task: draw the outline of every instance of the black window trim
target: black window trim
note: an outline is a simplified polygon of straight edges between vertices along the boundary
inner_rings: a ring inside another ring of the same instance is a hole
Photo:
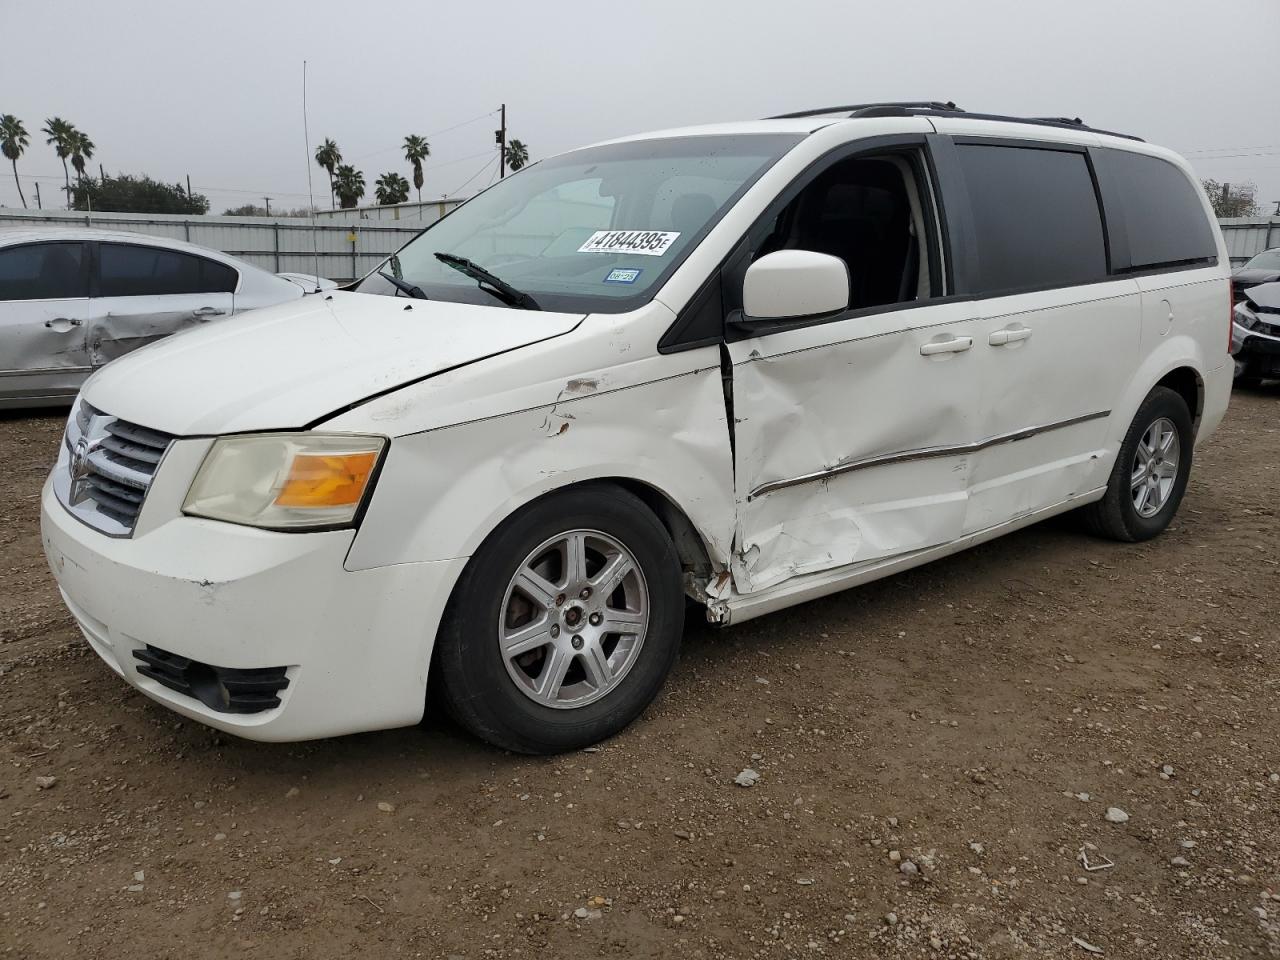
[[[679,312],[676,319],[659,340],[658,353],[667,354],[722,343],[734,342],[784,331],[948,302],[955,299],[949,280],[950,256],[942,257],[947,244],[947,224],[942,193],[930,148],[932,135],[921,132],[861,138],[843,143],[814,159],[779,191]],[[836,163],[860,156],[895,154],[907,154],[917,176],[924,174],[920,199],[928,236],[926,248],[931,290],[942,289],[944,294],[923,299],[845,310],[800,320],[786,320],[775,323],[752,322],[749,326],[740,322],[743,279],[753,251],[752,238],[776,218],[815,177]],[[720,291],[722,322],[718,335],[686,340],[680,338],[700,310],[707,308],[706,299],[714,295],[713,286]]]
[[[83,296],[65,297],[50,297],[7,300],[0,300],[0,303],[43,303],[85,300],[92,299],[92,284],[94,275],[91,269],[92,242],[81,239],[51,236],[6,244],[0,248],[0,253],[36,246],[56,243],[65,244],[78,244],[82,247],[81,264],[81,285],[86,292]]]
[[[128,240],[106,239],[97,239],[86,242],[90,248],[89,252],[92,264],[89,280],[90,298],[112,299],[142,296],[210,296],[224,294],[234,296],[239,293],[243,280],[243,273],[231,264],[195,252],[158,243],[135,242]],[[232,271],[235,276],[235,283],[231,291],[201,291],[186,293],[132,294],[122,295],[103,295],[101,291],[101,255],[100,246],[105,244],[127,247],[136,247],[151,250],[157,250],[191,257],[203,262],[208,262]]]

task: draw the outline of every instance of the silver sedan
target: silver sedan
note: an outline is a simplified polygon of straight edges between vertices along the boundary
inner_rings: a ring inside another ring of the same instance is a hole
[[[301,298],[309,286],[277,276],[227,254],[172,239],[96,229],[17,228],[0,230],[0,409],[47,406],[69,403],[91,372],[117,357],[173,333],[237,313]]]

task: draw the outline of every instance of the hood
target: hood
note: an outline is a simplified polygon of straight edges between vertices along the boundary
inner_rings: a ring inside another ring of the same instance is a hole
[[[1248,288],[1245,293],[1245,297],[1257,307],[1272,310],[1280,309],[1280,282],[1270,282],[1256,285]]]
[[[1232,280],[1238,285],[1249,285],[1265,283],[1280,280],[1280,271],[1262,268],[1248,269],[1242,269],[1235,271],[1232,275]]]
[[[569,332],[583,320],[582,316],[333,291],[240,315],[165,339],[107,364],[88,381],[81,395],[97,409],[130,421],[179,436],[299,428],[359,401],[449,369]]]

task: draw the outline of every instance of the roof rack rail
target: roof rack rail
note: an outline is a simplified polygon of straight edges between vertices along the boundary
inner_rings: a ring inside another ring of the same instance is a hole
[[[971,119],[1056,127],[1090,132],[1142,142],[1142,138],[1134,135],[1090,127],[1078,117],[1021,117],[982,113],[971,113],[956,106],[954,102],[924,101],[903,101],[833,107],[790,113],[768,119],[788,119],[844,113],[850,118],[896,117],[915,116],[958,116]]]
[[[852,115],[862,111],[881,108],[910,109],[930,109],[944,111],[964,112],[951,101],[895,101],[876,103],[845,105],[792,112],[770,117],[766,119],[795,119],[828,114],[846,113]]]

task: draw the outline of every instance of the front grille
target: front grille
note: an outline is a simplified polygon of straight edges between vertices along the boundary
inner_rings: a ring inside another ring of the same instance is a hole
[[[62,470],[64,483],[54,484],[60,491],[65,488],[64,502],[76,516],[90,525],[116,536],[127,536],[132,532],[156,470],[173,436],[110,416],[81,401],[68,424],[65,438],[66,464]]]
[[[174,691],[197,700],[216,712],[242,714],[256,713],[278,707],[281,702],[279,693],[289,685],[285,666],[276,667],[239,669],[213,666],[148,645],[133,651],[133,655],[140,663],[137,669],[139,673]]]

